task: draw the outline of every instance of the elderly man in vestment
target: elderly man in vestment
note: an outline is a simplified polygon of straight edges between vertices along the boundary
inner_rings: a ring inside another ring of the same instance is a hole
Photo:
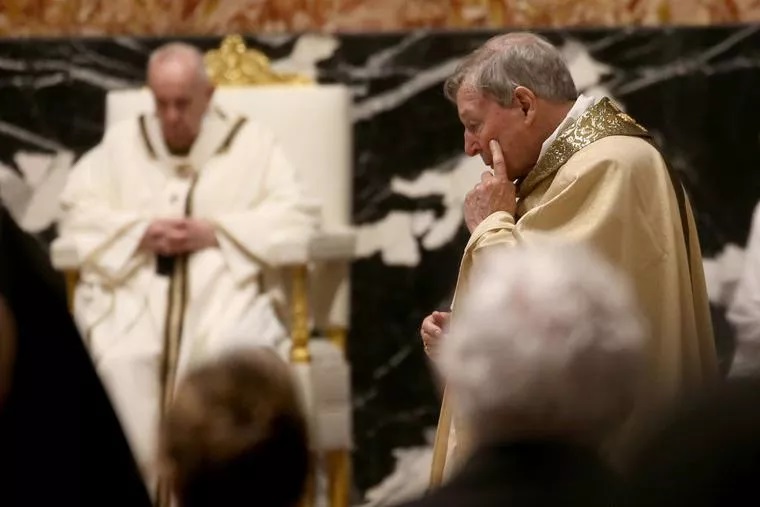
[[[466,196],[464,210],[466,224],[471,233],[461,263],[453,309],[456,320],[456,299],[467,292],[470,273],[485,251],[540,241],[543,236],[588,243],[631,279],[648,328],[648,394],[637,411],[609,440],[608,453],[620,464],[636,428],[641,429],[651,411],[664,406],[680,396],[699,390],[717,377],[717,363],[697,231],[688,199],[675,174],[669,168],[646,130],[608,99],[579,95],[569,71],[558,50],[544,39],[530,33],[513,33],[491,39],[464,61],[444,85],[447,97],[456,104],[464,130],[465,152],[471,156],[479,155],[492,170],[483,172],[479,183]],[[448,446],[451,408],[457,403],[444,396],[431,481],[434,485],[442,480],[448,450],[467,446]],[[427,353],[435,358],[436,342],[444,335],[450,314],[436,311],[424,320],[420,331]]]
[[[272,253],[278,242],[308,234],[318,222],[306,205],[296,173],[270,131],[248,118],[221,109],[212,103],[214,88],[206,74],[201,52],[190,46],[173,42],[154,51],[148,65],[148,85],[155,99],[155,114],[144,114],[119,123],[108,129],[101,143],[82,157],[74,169],[62,194],[63,214],[60,233],[73,241],[82,260],[81,275],[75,298],[75,313],[94,360],[123,423],[133,449],[150,485],[154,482],[157,432],[162,414],[170,402],[177,380],[193,365],[237,346],[260,345],[283,349],[288,337],[275,309],[278,293]]]

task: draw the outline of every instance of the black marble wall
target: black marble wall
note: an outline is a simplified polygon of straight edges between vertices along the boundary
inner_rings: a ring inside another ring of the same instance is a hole
[[[418,326],[426,313],[448,302],[466,235],[461,219],[461,198],[479,173],[480,162],[462,158],[462,131],[454,110],[441,95],[441,84],[460,58],[493,34],[483,32],[449,33],[416,32],[382,35],[248,37],[249,46],[260,48],[285,69],[315,73],[321,82],[345,82],[354,92],[355,159],[353,213],[360,235],[361,256],[353,266],[353,306],[349,353],[353,368],[356,443],[355,468],[357,487],[362,491],[382,480],[393,468],[392,449],[423,443],[423,431],[437,420],[437,395],[418,340]],[[744,244],[752,209],[760,194],[760,120],[760,26],[737,26],[720,28],[599,30],[551,32],[544,34],[563,48],[580,87],[589,93],[612,95],[634,117],[655,132],[672,164],[682,173],[697,213],[705,256],[715,256],[728,243]],[[54,236],[52,198],[72,159],[97,143],[103,132],[104,100],[107,90],[141,85],[149,51],[163,40],[116,38],[98,39],[0,40],[0,190],[32,231],[47,239]],[[190,39],[204,49],[218,47],[218,38]]]

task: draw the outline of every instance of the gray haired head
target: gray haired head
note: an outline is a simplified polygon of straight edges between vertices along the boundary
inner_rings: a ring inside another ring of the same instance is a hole
[[[569,70],[561,54],[556,47],[540,36],[525,32],[517,32],[494,37],[466,58],[457,68],[452,76],[447,79],[444,85],[445,96],[452,102],[456,102],[456,96],[462,86],[471,86],[486,95],[492,98],[504,108],[512,103],[514,90],[519,86],[530,89],[536,96],[547,101],[560,102],[576,100],[578,93]]]
[[[438,363],[460,413],[481,440],[498,439],[520,432],[599,441],[625,421],[636,407],[644,385],[647,322],[640,312],[631,281],[590,246],[547,239],[543,242],[506,249],[494,249],[484,253],[479,265],[471,274],[467,292],[457,302],[451,328],[442,344]]]

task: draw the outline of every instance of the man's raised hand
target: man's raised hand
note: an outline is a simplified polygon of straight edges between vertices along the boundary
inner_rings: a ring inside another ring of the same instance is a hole
[[[516,208],[516,187],[508,178],[502,150],[497,140],[491,140],[489,144],[492,157],[492,165],[493,173],[485,170],[481,175],[481,181],[465,196],[464,213],[466,225],[471,233],[486,217],[498,211],[505,211],[514,216]]]

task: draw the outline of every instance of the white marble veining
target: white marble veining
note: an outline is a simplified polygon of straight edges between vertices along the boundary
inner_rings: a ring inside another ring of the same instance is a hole
[[[385,507],[390,506],[419,497],[425,492],[428,487],[433,454],[433,444],[435,433],[435,428],[429,428],[425,430],[426,440],[426,445],[395,449],[391,452],[395,459],[395,466],[393,471],[379,483],[368,490],[365,495],[365,503],[360,507]]]
[[[51,140],[41,135],[5,121],[0,120],[0,134],[5,134],[23,143],[27,143],[46,150],[56,151],[65,149],[60,143],[54,140]]]
[[[145,46],[135,38],[130,36],[117,36],[112,39],[114,43],[125,48],[132,50],[136,52],[141,53],[145,52]]]
[[[359,101],[354,107],[352,116],[355,122],[369,119],[383,112],[397,107],[404,102],[410,99],[423,90],[436,85],[440,86],[445,79],[453,73],[461,59],[450,59],[438,65],[415,73],[412,78],[395,88]]]
[[[609,96],[613,98],[610,89],[602,84],[605,77],[614,71],[611,67],[594,59],[589,52],[587,46],[574,39],[567,39],[560,49],[566,61],[571,74],[579,92],[589,96]]]
[[[0,57],[0,70],[9,71],[22,72],[28,70],[29,62],[27,61],[5,57]]]
[[[441,218],[435,218],[430,211],[392,211],[385,218],[373,223],[358,226],[358,241],[357,248],[359,257],[366,257],[379,252],[385,264],[391,265],[415,266],[420,262],[420,248],[431,250],[440,248],[452,240],[463,223],[463,204],[466,193],[479,181],[481,173],[487,168],[480,159],[462,156],[455,159],[453,169],[444,172],[441,166],[432,167],[423,171],[419,177],[411,181],[396,177],[391,180],[391,191],[405,197],[416,198],[440,195],[446,210]],[[451,168],[451,161],[442,165]]]
[[[67,81],[67,76],[62,72],[37,77],[21,76],[11,77],[13,78],[0,79],[0,89],[17,88],[25,87],[34,89],[35,90],[40,90],[48,88],[52,88],[61,85]]]
[[[33,69],[37,72],[41,71],[56,72],[64,72],[72,79],[106,90],[133,87],[142,85],[141,79],[133,78],[123,78],[102,72],[99,68],[76,65],[69,61],[61,59],[42,59],[34,61]]]
[[[703,265],[708,296],[712,303],[726,308],[731,302],[743,271],[745,255],[745,249],[729,242],[718,255],[712,258],[704,257]]]
[[[304,34],[298,38],[291,53],[286,57],[278,59],[272,62],[272,69],[278,72],[295,73],[301,75],[307,76],[315,80],[318,78],[318,73],[317,64],[321,61],[331,57],[340,45],[339,41],[335,36],[316,34]]]
[[[14,218],[24,230],[33,233],[41,232],[56,221],[60,212],[59,196],[66,182],[74,157],[72,151],[60,150],[54,154],[19,151],[15,157],[15,162],[21,174],[0,163],[0,198]]]
[[[394,64],[396,58],[406,50],[429,36],[429,32],[422,30],[407,34],[397,43],[378,51],[370,56],[362,67],[353,68],[351,74],[353,78],[376,78],[386,76],[392,72],[397,73],[401,70]]]
[[[618,95],[626,95],[643,89],[673,78],[697,72],[709,75],[712,69],[711,61],[760,31],[760,27],[750,26],[739,30],[722,40],[706,51],[695,53],[687,58],[680,58],[659,67],[648,67],[642,71],[642,76],[620,86],[618,90]],[[749,63],[744,57],[738,57],[738,60],[733,60],[721,62],[720,66],[724,67],[733,61],[733,67],[740,67],[745,66]]]

